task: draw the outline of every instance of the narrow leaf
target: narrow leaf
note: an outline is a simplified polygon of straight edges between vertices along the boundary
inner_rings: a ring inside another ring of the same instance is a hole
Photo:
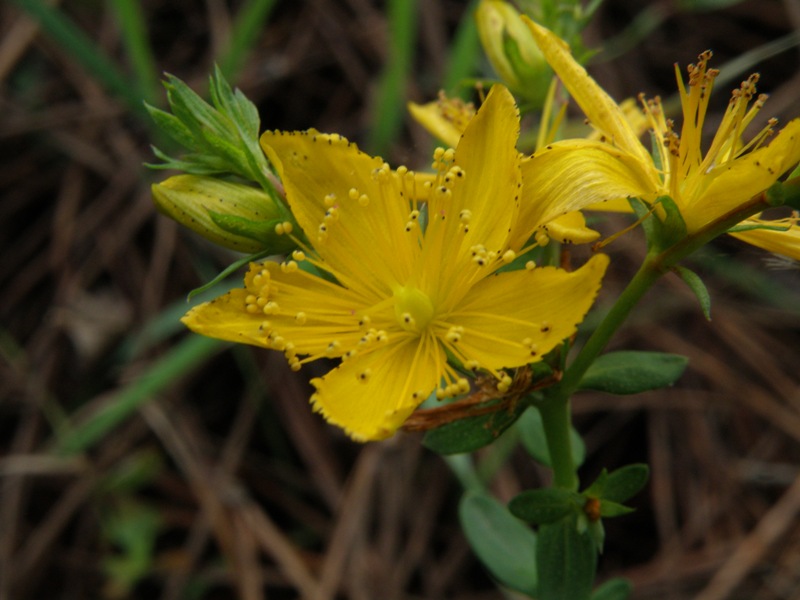
[[[518,419],[527,406],[524,402],[518,402],[516,406],[512,408],[499,407],[496,412],[459,419],[427,432],[423,439],[423,445],[433,451],[444,455],[471,452],[487,445],[496,439]]]
[[[605,582],[595,590],[591,596],[591,600],[627,600],[632,591],[632,585],[628,580],[621,578],[615,578]]]
[[[711,321],[710,313],[711,305],[711,301],[709,293],[702,279],[695,273],[689,269],[681,266],[674,266],[674,270],[679,276],[689,287],[699,301],[703,314],[707,320]]]
[[[506,507],[490,496],[479,493],[468,493],[463,496],[459,506],[459,516],[464,533],[475,553],[495,578],[510,588],[532,596],[536,594],[537,582],[536,559],[536,536],[531,529],[509,513]]]
[[[605,480],[601,496],[601,499],[621,503],[626,501],[640,491],[647,483],[649,476],[649,469],[648,465],[641,463],[637,463],[624,466],[609,473]]]
[[[619,503],[606,500],[600,500],[600,516],[606,518],[612,518],[628,514],[636,510],[632,508]]]
[[[591,390],[623,395],[633,394],[666,387],[675,383],[683,373],[689,360],[685,357],[667,353],[640,351],[621,351],[600,355],[589,368],[580,383],[580,389]]]
[[[597,558],[594,541],[587,531],[579,532],[577,527],[576,520],[572,515],[554,523],[539,527],[537,539],[537,569],[539,580],[538,600],[586,600],[590,599],[592,584],[594,580]]]

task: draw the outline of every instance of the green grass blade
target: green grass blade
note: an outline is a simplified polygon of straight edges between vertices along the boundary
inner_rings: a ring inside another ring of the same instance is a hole
[[[79,28],[66,16],[56,8],[50,6],[41,0],[11,0],[38,22],[43,31],[67,52],[99,82],[123,100],[135,114],[147,119],[147,113],[142,102],[143,96],[139,89],[131,85],[129,79],[107,55]]]
[[[408,76],[416,43],[417,25],[417,0],[390,0],[388,8],[389,46],[388,60],[379,83],[373,123],[367,143],[370,153],[381,154],[385,152],[400,130],[404,118],[406,97],[405,86]]]
[[[447,70],[442,83],[442,88],[456,96],[469,95],[469,90],[460,89],[468,78],[474,77],[477,66],[481,58],[481,47],[476,22],[474,16],[475,8],[478,3],[474,0],[465,12],[451,46]]]
[[[56,443],[56,452],[63,455],[75,454],[87,449],[107,435],[114,428],[160,392],[167,389],[183,375],[200,366],[211,356],[223,348],[224,344],[220,341],[197,335],[189,335],[167,354],[161,358],[113,399],[105,405],[88,420],[66,431]]]
[[[141,4],[138,0],[112,0],[111,5],[113,9],[117,23],[121,30],[123,41],[137,80],[138,86],[147,102],[153,104],[157,103],[159,84],[159,75],[148,38],[144,17],[142,13]]]
[[[232,29],[229,44],[225,52],[218,60],[221,70],[228,80],[233,81],[241,68],[247,55],[252,49],[262,31],[269,16],[276,3],[275,0],[250,0],[237,13]]]

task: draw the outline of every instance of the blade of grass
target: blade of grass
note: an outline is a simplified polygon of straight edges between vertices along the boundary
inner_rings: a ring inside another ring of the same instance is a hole
[[[142,92],[145,100],[151,104],[162,104],[156,100],[160,97],[157,92],[159,88],[158,82],[159,76],[149,41],[140,2],[136,0],[113,0],[111,4],[129,57],[136,77],[138,87]]]
[[[263,29],[270,14],[275,5],[275,0],[250,0],[238,11],[233,25],[228,46],[224,54],[219,58],[218,62],[223,73],[229,81],[234,81],[243,64],[246,57],[253,47]]]
[[[390,0],[388,7],[389,51],[386,65],[379,82],[374,111],[374,122],[367,143],[367,147],[371,153],[380,155],[386,151],[389,145],[396,137],[402,124],[405,112],[405,86],[411,66],[412,58],[416,43],[417,25],[417,0]]]
[[[69,455],[86,450],[110,433],[112,429],[128,418],[144,404],[151,400],[158,393],[167,389],[182,376],[203,364],[208,358],[226,346],[217,340],[195,335],[189,335],[167,354],[159,359],[145,372],[97,411],[90,419],[67,430],[56,443],[55,453]]]
[[[475,70],[481,55],[481,48],[474,13],[478,1],[473,1],[462,18],[452,43],[446,71],[442,84],[443,89],[458,96],[469,94],[467,89],[461,89],[466,79],[475,75]]]
[[[48,5],[42,0],[12,0],[20,9],[26,12],[37,21],[44,32],[88,71],[91,76],[124,101],[133,112],[148,122],[148,117],[142,101],[143,97],[141,91],[130,83],[129,79],[119,68],[93,41],[64,14],[57,9]]]

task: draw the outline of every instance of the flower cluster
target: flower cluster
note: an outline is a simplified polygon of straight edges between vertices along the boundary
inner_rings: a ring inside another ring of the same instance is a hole
[[[328,374],[312,380],[314,409],[358,441],[390,437],[418,406],[433,395],[440,400],[469,394],[476,374],[492,380],[499,396],[510,388],[514,369],[540,361],[575,333],[598,293],[609,258],[598,253],[575,271],[536,265],[527,253],[554,240],[563,243],[589,242],[600,235],[586,227],[582,211],[601,202],[617,208],[620,200],[638,199],[650,208],[652,218],[666,219],[665,198],[678,210],[683,238],[709,230],[735,216],[800,161],[800,118],[790,122],[772,138],[776,124],[772,120],[746,144],[741,136],[763,105],[752,76],[736,91],[709,145],[703,143],[708,101],[717,72],[709,67],[710,51],[689,66],[687,84],[676,67],[683,119],[680,128],[665,116],[660,99],[640,98],[641,108],[614,102],[573,57],[569,47],[551,31],[495,1],[482,3],[483,35],[497,70],[518,93],[528,77],[549,65],[584,112],[596,133],[586,138],[555,141],[541,133],[536,150],[527,156],[517,151],[520,117],[511,91],[495,83],[479,108],[441,95],[437,102],[409,107],[414,117],[447,145],[433,153],[433,173],[417,173],[365,154],[342,136],[315,131],[264,133],[260,141],[271,171],[259,170],[263,190],[198,174],[175,177],[153,188],[160,209],[217,243],[262,257],[271,250],[286,254],[283,262],[253,260],[242,287],[192,309],[182,321],[202,335],[281,351],[295,371],[310,361],[332,361]],[[800,229],[796,216],[766,221],[757,214],[729,232],[754,245],[800,259]],[[553,86],[548,93],[530,92],[527,97],[547,98],[544,111],[552,110]],[[655,142],[652,154],[639,138],[646,128]],[[245,100],[226,92],[232,103]]]

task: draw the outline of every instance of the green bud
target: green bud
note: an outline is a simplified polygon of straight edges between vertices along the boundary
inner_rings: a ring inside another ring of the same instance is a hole
[[[544,98],[549,78],[549,69],[529,29],[522,21],[516,9],[503,0],[481,0],[476,12],[476,17],[479,35],[482,45],[493,68],[502,81],[529,101],[539,101]]]
[[[257,188],[212,177],[193,175],[178,175],[152,186],[154,202],[160,211],[215,244],[244,253],[268,252],[283,253],[295,247],[294,242],[285,234],[298,229],[296,224],[286,221],[284,209],[267,193]]]

